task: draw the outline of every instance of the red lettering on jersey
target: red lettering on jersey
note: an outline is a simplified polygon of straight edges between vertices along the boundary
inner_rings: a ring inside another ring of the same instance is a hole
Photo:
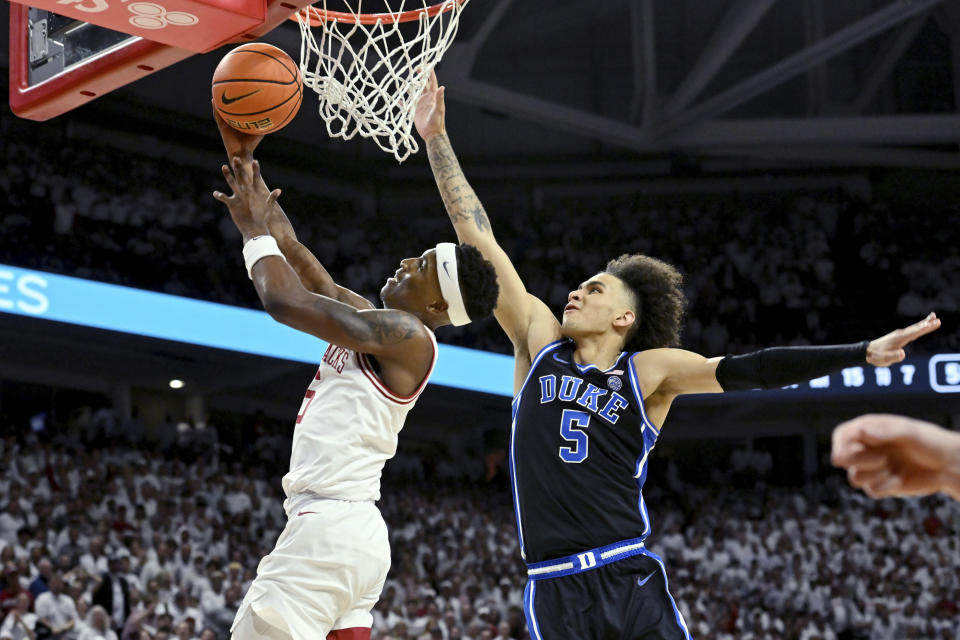
[[[296,419],[296,424],[300,424],[302,421],[305,414],[313,400],[317,391],[312,390],[308,390],[306,393]]]
[[[330,344],[323,358],[323,362],[326,363],[336,370],[338,373],[342,373],[343,369],[350,354],[350,350]]]

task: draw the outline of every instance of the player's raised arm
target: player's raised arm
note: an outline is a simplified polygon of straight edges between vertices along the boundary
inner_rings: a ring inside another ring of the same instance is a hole
[[[299,277],[288,264],[269,232],[267,222],[280,191],[268,191],[259,174],[259,164],[254,160],[242,161],[235,157],[232,164],[234,171],[223,172],[233,192],[230,196],[215,191],[214,197],[228,206],[232,217],[244,239],[244,256],[248,271],[266,311],[276,320],[301,331],[312,334],[336,345],[396,362],[402,362],[413,370],[425,369],[433,353],[432,342],[425,325],[412,313],[391,309],[377,309],[361,310],[328,296],[315,294],[304,288]]]
[[[907,327],[893,331],[877,339],[846,345],[783,347],[770,348],[742,355],[709,358],[687,351],[672,349],[655,349],[635,355],[638,370],[649,376],[645,388],[671,398],[681,394],[714,393],[755,389],[772,389],[807,381],[847,367],[868,364],[880,367],[900,362],[905,358],[904,347],[920,337],[938,329],[941,323],[934,312],[924,319]]]
[[[542,346],[559,337],[559,324],[553,314],[540,300],[528,293],[512,262],[497,242],[488,217],[481,202],[465,177],[446,133],[444,89],[438,86],[436,75],[432,74],[417,106],[414,122],[418,132],[425,142],[432,170],[447,212],[460,241],[477,247],[496,269],[499,285],[499,296],[494,314],[501,326],[514,343],[518,356],[535,354]]]
[[[276,240],[281,251],[288,262],[297,274],[305,288],[311,292],[330,297],[360,309],[373,309],[373,305],[362,296],[337,284],[320,262],[308,248],[299,242],[292,226],[279,203],[275,202],[267,220],[267,225],[270,233]],[[241,160],[241,170],[250,171],[254,151],[264,136],[244,133],[230,127],[214,108],[214,116],[230,163],[236,158]],[[232,172],[226,165],[223,169],[225,177]],[[266,190],[266,184],[261,185]]]

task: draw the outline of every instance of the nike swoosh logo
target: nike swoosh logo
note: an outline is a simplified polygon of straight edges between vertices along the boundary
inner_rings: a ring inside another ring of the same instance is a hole
[[[560,358],[559,357],[555,352],[552,357],[553,357],[553,359],[561,363],[566,364],[570,364],[569,362]]]
[[[253,95],[260,92],[260,88],[249,93],[238,96],[231,98],[228,97],[225,90],[222,92],[221,99],[224,105],[228,105],[245,98]]]
[[[653,575],[655,575],[656,571],[657,570],[655,570],[645,578],[641,580],[639,578],[638,581],[638,586],[642,586],[648,582]]]
[[[450,274],[448,266],[449,262],[450,261],[443,261],[442,265],[448,277],[452,277]]]

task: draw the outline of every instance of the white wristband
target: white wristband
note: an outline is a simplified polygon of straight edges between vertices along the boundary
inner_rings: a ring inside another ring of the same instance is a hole
[[[252,269],[257,262],[261,259],[268,256],[278,256],[285,259],[277,244],[275,238],[269,235],[262,235],[251,239],[245,243],[242,250],[248,275],[252,280]]]

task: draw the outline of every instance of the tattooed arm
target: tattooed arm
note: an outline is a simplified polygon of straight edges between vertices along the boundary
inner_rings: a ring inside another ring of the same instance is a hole
[[[407,312],[393,309],[373,309],[361,310],[325,296],[314,294],[304,289],[294,271],[280,258],[268,257],[258,261],[253,270],[254,284],[266,311],[276,320],[293,328],[323,339],[330,343],[361,353],[374,355],[381,365],[383,380],[391,390],[402,395],[413,394],[429,371],[433,357],[433,346],[428,330],[417,317]]]
[[[515,373],[515,387],[521,384],[529,367],[530,360],[543,346],[560,337],[560,328],[556,318],[542,301],[527,292],[525,286],[510,259],[497,242],[485,210],[463,173],[445,130],[444,88],[438,86],[436,76],[432,73],[417,107],[414,124],[425,143],[432,170],[447,212],[460,242],[475,245],[496,268],[499,286],[499,296],[495,312],[495,317],[514,345],[517,362]]]
[[[251,272],[255,288],[266,311],[277,321],[341,347],[376,356],[382,366],[385,383],[395,392],[408,396],[417,388],[428,372],[434,356],[433,343],[428,330],[417,317],[407,312],[391,309],[360,309],[328,296],[312,293],[304,287],[299,276],[282,257],[271,255],[257,261]],[[213,196],[226,205],[245,242],[257,236],[267,235],[269,218],[279,191],[269,192],[259,175],[259,164],[251,159],[246,161],[234,158],[232,171],[223,172],[233,192],[230,196],[217,192]]]

